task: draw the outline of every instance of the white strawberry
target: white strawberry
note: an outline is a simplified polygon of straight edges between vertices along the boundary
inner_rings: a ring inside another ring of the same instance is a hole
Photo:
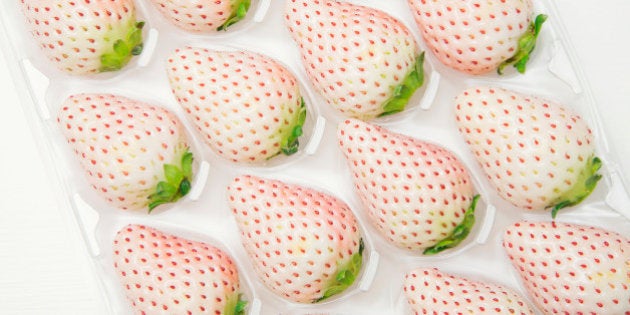
[[[501,73],[506,66],[513,65],[521,73],[525,72],[527,63],[534,48],[542,25],[548,17],[539,14],[533,21],[533,6],[531,0],[505,0],[501,1],[483,0],[479,1],[465,0],[407,0],[414,15],[417,24],[426,43],[441,62],[450,67],[462,72],[476,75],[496,70]]]
[[[177,0],[150,0],[164,17],[168,19],[171,23],[184,30],[195,32],[210,33],[223,30],[243,19],[246,15],[250,6],[250,0],[195,0],[191,1]]]
[[[57,122],[70,147],[74,152],[86,174],[89,183],[103,198],[116,207],[123,209],[149,208],[149,211],[162,204],[175,201],[187,194],[190,189],[192,177],[192,153],[188,152],[189,147],[183,126],[177,117],[167,110],[121,96],[106,94],[78,94],[68,98],[61,107],[58,114]]]
[[[243,315],[247,304],[241,298],[238,270],[231,257],[221,249],[205,243],[189,240],[142,225],[127,225],[118,232],[113,243],[113,264],[123,289],[136,314],[210,314]]]
[[[298,152],[299,138],[303,132],[302,128],[306,118],[306,108],[300,92],[299,83],[293,74],[273,59],[256,53],[245,51],[220,51],[198,48],[186,47],[175,51],[168,59],[167,69],[170,83],[174,94],[189,118],[209,146],[219,155],[234,162],[252,163],[263,162],[281,153],[290,155]]]
[[[334,0],[287,0],[285,12],[286,24],[294,40],[299,47],[304,67],[314,87],[325,99],[328,104],[347,116],[367,120],[377,117],[402,111],[415,91],[423,84],[424,77],[423,68],[424,55],[420,51],[410,31],[397,19],[381,11],[375,9]]]
[[[408,272],[405,276],[403,289],[409,305],[415,314],[489,314],[532,315],[536,314],[527,301],[513,290],[498,284],[476,281],[442,272],[435,268],[420,268]]]
[[[342,292],[352,285],[361,269],[363,245],[360,230],[356,219],[348,205],[333,196],[311,189],[274,180],[245,175],[235,178],[228,188],[229,203],[241,232],[241,239],[259,277],[268,288],[277,294],[292,301],[302,303],[315,303]]]
[[[82,75],[108,71],[115,71],[124,67],[131,59],[133,55],[139,55],[142,50],[142,28],[145,23],[136,21],[136,12],[133,0],[108,1],[102,0],[85,1],[39,0],[20,0],[22,8],[33,35],[50,61],[61,70],[74,75]]]
[[[630,239],[619,234],[599,228],[559,222],[518,222],[505,229],[503,245],[512,263],[524,282],[526,288],[536,304],[546,314],[609,314],[630,315]]]
[[[353,178],[356,190],[362,201],[372,222],[386,239],[396,246],[414,251],[423,250],[425,254],[433,254],[458,245],[469,233],[474,223],[474,211],[477,199],[473,192],[473,186],[468,172],[464,166],[451,152],[437,145],[392,132],[378,126],[354,119],[349,119],[339,124],[338,131],[339,145],[348,162]]]
[[[490,181],[502,197],[521,208],[535,210],[553,208],[552,214],[554,218],[559,209],[577,204],[590,194],[601,177],[597,172],[602,162],[596,157],[592,133],[585,121],[571,110],[553,102],[500,88],[488,87],[475,87],[463,91],[456,99],[456,119],[461,133]]]

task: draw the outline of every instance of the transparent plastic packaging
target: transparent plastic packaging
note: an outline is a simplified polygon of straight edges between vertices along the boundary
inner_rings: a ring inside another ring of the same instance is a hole
[[[172,25],[146,0],[136,0],[138,20],[145,20],[143,53],[132,60],[123,70],[86,77],[74,77],[61,72],[48,63],[30,35],[17,1],[0,2],[2,29],[9,45],[4,45],[9,62],[14,64],[16,82],[25,87],[22,99],[32,124],[46,135],[42,155],[52,156],[55,176],[63,188],[71,219],[76,220],[102,286],[103,296],[112,314],[130,314],[131,310],[112,267],[112,241],[119,228],[131,223],[144,224],[176,235],[207,242],[223,249],[234,257],[240,272],[245,296],[248,301],[247,314],[405,314],[409,312],[402,290],[402,280],[405,273],[419,267],[433,267],[474,280],[488,280],[506,286],[526,296],[524,289],[501,247],[501,236],[505,227],[519,220],[552,220],[549,212],[529,212],[515,208],[495,193],[457,130],[453,110],[455,96],[466,88],[478,85],[499,86],[549,99],[572,109],[585,119],[594,133],[597,155],[603,162],[602,179],[593,193],[579,205],[561,211],[556,220],[598,226],[630,236],[630,196],[624,187],[620,169],[610,151],[590,89],[577,63],[553,0],[536,0],[534,12],[549,15],[524,75],[510,69],[502,76],[494,73],[480,76],[465,75],[445,67],[428,50],[425,57],[424,84],[414,95],[405,111],[371,121],[392,131],[441,145],[454,153],[469,170],[476,192],[481,195],[476,214],[477,221],[471,233],[462,244],[437,255],[425,256],[396,248],[379,235],[371,224],[355,191],[348,165],[338,147],[337,124],[345,118],[329,106],[313,89],[303,68],[297,48],[284,25],[283,1],[253,0],[247,17],[226,31],[209,34],[188,33]],[[226,199],[226,187],[234,177],[242,174],[250,174],[297,184],[327,192],[347,202],[359,221],[366,245],[362,270],[356,281],[349,289],[327,301],[306,305],[288,302],[268,291],[253,272]],[[298,153],[288,157],[278,157],[258,165],[242,165],[231,163],[213,153],[186,119],[170,88],[165,68],[167,56],[177,48],[186,46],[259,52],[278,61],[297,77],[308,111]],[[179,202],[158,208],[151,215],[143,211],[122,211],[109,206],[91,191],[76,160],[56,126],[56,112],[66,97],[77,93],[109,93],[121,95],[171,110],[180,118],[186,127],[195,157],[195,174],[191,192]],[[413,33],[422,51],[426,48],[405,1],[354,0],[350,2],[382,10],[401,20]]]

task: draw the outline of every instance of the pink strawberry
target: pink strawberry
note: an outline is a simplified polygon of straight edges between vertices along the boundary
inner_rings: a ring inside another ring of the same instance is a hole
[[[377,117],[402,111],[415,91],[423,84],[424,75],[423,70],[424,55],[419,53],[419,49],[410,31],[397,19],[381,11],[371,8],[333,0],[288,0],[286,6],[286,24],[301,53],[303,64],[310,79],[315,88],[325,99],[328,104],[346,116],[367,120]]]
[[[461,72],[477,75],[496,70],[501,74],[505,66],[512,65],[521,73],[525,72],[526,65],[535,46],[538,34],[547,17],[539,14],[532,22],[533,12],[532,0],[508,0],[498,1],[484,0],[480,1],[464,0],[407,0],[417,24],[426,43],[440,61],[446,65]]]
[[[140,225],[127,225],[118,232],[113,242],[114,266],[126,295],[137,314],[244,314],[246,302],[241,301],[241,297],[238,270],[231,257],[226,253],[214,246],[168,234],[153,228]]]
[[[457,245],[467,236],[474,223],[474,211],[478,197],[474,196],[472,183],[467,170],[451,152],[439,146],[389,131],[381,127],[353,119],[341,122],[338,128],[339,145],[348,162],[353,177],[356,190],[362,201],[372,222],[383,236],[394,245],[414,251],[423,250],[425,254],[433,254]]]
[[[593,136],[585,121],[569,109],[549,101],[500,88],[486,87],[475,87],[463,91],[456,99],[456,118],[460,131],[489,179],[501,196],[519,208],[538,210],[553,208],[552,214],[554,218],[559,209],[577,204],[589,195],[601,177],[597,172],[601,165],[601,161],[595,157]]]
[[[528,303],[516,292],[501,285],[470,280],[465,278],[445,273],[435,268],[419,268],[407,273],[405,277],[403,289],[409,305],[412,309],[413,313],[417,315],[422,314],[506,314],[517,315],[536,314]]]
[[[252,163],[265,161],[281,153],[288,155],[296,153],[299,145],[298,139],[302,134],[302,127],[306,118],[306,109],[297,80],[294,75],[273,59],[256,53],[244,51],[220,51],[188,47],[175,51],[168,59],[168,75],[173,92],[190,119],[210,147],[221,156],[231,161]]]
[[[80,94],[69,97],[60,108],[57,120],[62,132],[78,159],[87,176],[88,181],[95,190],[111,204],[122,209],[137,209],[149,207],[149,211],[162,204],[176,201],[189,191],[192,177],[192,154],[188,150],[187,138],[181,123],[175,115],[167,110],[120,96],[105,94]]]
[[[152,0],[152,2],[162,15],[175,25],[181,29],[193,32],[200,32],[209,33],[224,30],[235,23],[243,19],[246,15],[250,6],[250,0],[196,0],[192,1],[176,0]]]
[[[524,282],[526,288],[539,308],[546,314],[609,314],[630,315],[630,239],[619,234],[594,227],[555,222],[518,222],[508,227],[505,231],[503,245],[512,263]]]
[[[133,0],[108,1],[102,0],[87,1],[39,0],[20,0],[22,8],[33,35],[48,58],[61,70],[74,75],[82,75],[108,71],[115,71],[121,69],[129,62],[133,55],[139,55],[142,50],[142,28],[145,23],[136,21],[136,12]]]
[[[359,227],[356,219],[348,205],[333,196],[311,189],[274,180],[245,175],[235,178],[228,188],[229,203],[241,232],[241,240],[253,263],[255,271],[266,286],[275,293],[292,301],[302,303],[312,303],[321,301],[342,292],[353,283],[361,269],[363,244]]]

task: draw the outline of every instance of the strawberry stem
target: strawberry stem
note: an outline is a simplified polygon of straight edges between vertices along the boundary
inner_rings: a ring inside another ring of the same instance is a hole
[[[531,54],[535,48],[537,39],[543,23],[547,20],[548,15],[540,14],[535,19],[530,25],[527,31],[519,40],[517,50],[515,55],[503,62],[497,69],[498,74],[502,74],[505,67],[512,65],[516,68],[519,73],[524,73],[526,69],[526,64],[529,60]]]
[[[301,103],[300,108],[296,116],[296,119],[291,130],[289,134],[284,137],[281,142],[281,149],[282,153],[288,156],[294,154],[298,151],[299,147],[299,138],[303,133],[303,126],[306,120],[307,115],[307,111],[305,103],[303,98],[301,98]]]
[[[235,9],[230,16],[226,21],[226,22],[217,28],[218,31],[222,31],[227,30],[227,28],[241,20],[245,17],[249,9],[251,4],[251,0],[238,0],[234,2]]]
[[[163,204],[174,202],[178,200],[189,192],[191,188],[193,154],[187,150],[183,155],[180,161],[180,165],[165,164],[163,167],[164,171],[165,180],[161,181],[157,184],[155,192],[148,197],[149,201],[149,213],[151,213],[153,209]]]
[[[382,108],[383,112],[379,115],[380,117],[397,113],[403,111],[416,90],[422,86],[424,82],[424,51],[416,57],[415,63],[413,68],[407,75],[401,84],[393,88],[393,96],[383,103]]]
[[[232,297],[228,297],[226,305],[223,313],[227,315],[243,315],[245,314],[245,310],[247,306],[247,302],[242,299],[242,294],[234,294]]]
[[[100,56],[101,63],[100,72],[116,71],[121,69],[131,60],[132,56],[136,56],[141,54],[143,47],[143,42],[142,29],[145,23],[143,22],[133,22],[133,23],[124,39],[118,39],[113,43],[111,51]]]
[[[603,176],[597,173],[600,169],[602,165],[602,160],[595,156],[594,158],[590,159],[588,164],[582,170],[575,185],[570,190],[566,192],[548,207],[549,208],[553,207],[551,213],[553,219],[555,219],[558,213],[561,209],[579,204],[582,201],[591,194],[596,187],[598,182]]]
[[[362,264],[362,255],[364,250],[364,246],[363,239],[360,239],[359,250],[353,255],[348,263],[340,268],[336,276],[330,284],[329,284],[322,297],[313,302],[319,302],[344,291],[353,284],[358,275],[361,270]]]
[[[479,199],[480,199],[480,195],[475,195],[469,207],[465,213],[464,218],[460,224],[456,226],[452,233],[444,239],[443,239],[433,246],[426,249],[422,254],[429,255],[433,255],[447,249],[452,248],[458,245],[468,236],[474,225],[475,221],[474,212]]]

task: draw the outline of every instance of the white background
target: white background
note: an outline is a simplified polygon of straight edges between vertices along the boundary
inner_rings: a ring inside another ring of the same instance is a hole
[[[98,314],[104,309],[87,263],[88,259],[76,230],[68,219],[66,209],[59,209],[49,176],[51,172],[45,170],[34,140],[3,58],[0,62],[0,298],[0,314]],[[564,21],[595,95],[609,139],[625,172],[626,183],[630,183],[630,56],[630,20],[627,14],[630,10],[630,0],[556,0]]]

